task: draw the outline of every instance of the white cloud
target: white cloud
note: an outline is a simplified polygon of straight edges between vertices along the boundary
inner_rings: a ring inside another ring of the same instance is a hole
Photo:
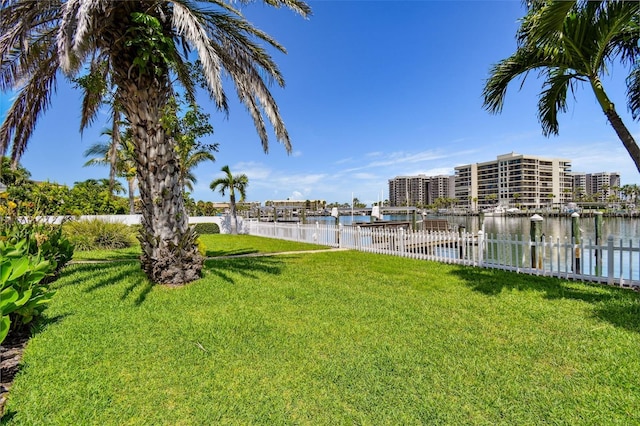
[[[231,170],[232,174],[246,174],[249,179],[250,185],[252,181],[259,180],[265,180],[269,178],[272,174],[272,170],[266,166],[260,163],[256,162],[241,162],[235,164]]]

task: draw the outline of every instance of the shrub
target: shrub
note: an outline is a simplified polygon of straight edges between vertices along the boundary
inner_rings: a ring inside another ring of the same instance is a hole
[[[194,225],[195,230],[199,235],[210,234],[219,234],[220,232],[219,226],[215,223],[198,223]]]
[[[16,329],[30,323],[39,316],[46,307],[54,293],[48,289],[44,279],[53,275],[57,269],[56,260],[45,260],[40,253],[34,255],[29,253],[30,242],[27,237],[15,242],[15,238],[4,238],[0,240],[0,344],[4,340],[11,328]]]
[[[74,221],[65,223],[63,227],[63,232],[75,246],[79,250],[113,249],[131,247],[135,242],[135,236],[136,228],[120,223],[103,221],[98,219]]]
[[[53,274],[44,279],[49,282],[56,278],[60,270],[72,259],[74,247],[62,233],[62,226],[39,220],[36,215],[19,218],[16,202],[10,201],[4,192],[0,197],[0,213],[5,213],[0,219],[0,240],[5,241],[11,244],[16,244],[20,241],[25,240],[25,253],[32,256],[39,255],[43,259],[51,262],[54,266]]]

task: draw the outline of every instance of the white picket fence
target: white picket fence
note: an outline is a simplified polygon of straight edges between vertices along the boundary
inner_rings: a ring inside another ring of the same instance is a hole
[[[486,235],[481,231],[477,233],[439,231],[435,232],[320,224],[269,223],[253,221],[245,224],[245,230],[252,235],[352,249],[367,252],[481,267],[508,270],[521,273],[603,283],[628,287],[640,287],[640,241],[616,241],[611,237],[601,245],[587,239],[576,244],[570,238],[544,237],[539,241],[532,241],[528,236],[514,235]]]

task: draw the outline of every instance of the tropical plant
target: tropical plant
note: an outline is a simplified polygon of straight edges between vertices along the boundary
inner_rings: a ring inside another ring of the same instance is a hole
[[[202,112],[196,103],[191,103],[184,115],[180,115],[180,104],[178,96],[170,99],[163,118],[166,130],[175,141],[175,147],[179,164],[179,178],[181,186],[193,192],[193,185],[198,182],[193,171],[203,161],[216,161],[213,152],[218,152],[218,144],[205,144],[198,139],[213,133],[213,128],[209,122],[210,115]]]
[[[517,34],[518,48],[514,54],[493,66],[483,92],[485,108],[492,113],[501,112],[509,83],[520,76],[526,77],[530,71],[538,71],[544,82],[538,104],[538,118],[545,136],[559,133],[558,112],[566,112],[568,91],[575,93],[579,82],[588,82],[592,89],[601,108],[640,172],[640,148],[619,115],[604,89],[602,78],[617,60],[630,68],[627,84],[628,106],[634,119],[640,119],[640,15],[640,1],[533,0]]]
[[[248,177],[244,174],[236,175],[232,175],[229,166],[225,165],[221,169],[225,174],[225,176],[214,180],[210,185],[211,190],[215,191],[219,189],[220,193],[223,197],[228,190],[230,198],[230,211],[232,219],[232,223],[231,230],[232,234],[237,234],[237,223],[236,200],[236,190],[240,195],[240,202],[244,201],[246,196],[246,189],[248,185]]]
[[[126,203],[123,198],[113,196],[110,190],[110,187],[117,192],[124,192],[124,189],[119,181],[115,181],[115,185],[110,185],[109,179],[89,179],[79,182],[74,182],[74,186],[69,190],[69,199],[66,203],[66,212],[75,215],[117,214],[124,214],[127,210]]]
[[[232,79],[240,98],[251,114],[264,150],[268,150],[268,138],[263,113],[273,125],[276,137],[290,151],[290,138],[266,82],[272,80],[283,87],[283,77],[262,43],[284,53],[284,48],[268,35],[251,25],[239,10],[227,1],[182,0],[166,1],[74,0],[60,1],[5,0],[1,3],[0,40],[0,90],[19,90],[0,129],[0,154],[4,154],[11,144],[11,158],[16,161],[24,151],[37,122],[50,104],[60,70],[70,77],[84,76],[81,128],[85,128],[97,115],[107,94],[113,94],[113,101],[131,126],[136,157],[136,164],[143,216],[140,239],[143,253],[141,259],[142,268],[153,282],[180,284],[199,278],[203,262],[196,245],[196,234],[189,228],[178,171],[178,163],[174,140],[168,136],[161,119],[165,107],[180,85],[189,101],[194,101],[197,84],[189,67],[190,61],[199,58],[196,65],[217,108],[228,111],[227,97],[222,82],[223,71]],[[310,15],[310,8],[300,0],[265,0],[266,4],[276,7],[285,6],[304,16]]]
[[[84,156],[91,158],[83,165],[87,166],[98,165],[108,165],[112,166],[114,170],[114,175],[123,178],[127,181],[128,191],[129,214],[135,214],[135,198],[136,178],[137,172],[135,160],[134,146],[131,133],[131,129],[128,128],[120,133],[119,137],[113,139],[113,129],[105,129],[101,134],[111,138],[111,142],[100,142],[92,145],[85,151]],[[115,182],[110,184],[113,192],[116,186]],[[111,157],[115,154],[114,158]]]
[[[90,220],[77,220],[66,222],[62,228],[64,234],[75,247],[79,251],[106,249],[116,249],[129,247],[134,245],[136,229],[123,223],[111,222],[95,219]]]
[[[54,293],[41,283],[46,276],[50,275],[55,267],[55,262],[45,260],[39,255],[33,256],[29,255],[28,240],[24,239],[17,241],[4,240],[0,239],[0,344],[5,339],[13,325],[14,329],[29,323],[44,310]]]

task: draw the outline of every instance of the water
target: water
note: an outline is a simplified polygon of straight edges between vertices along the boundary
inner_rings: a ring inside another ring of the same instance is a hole
[[[600,257],[604,262],[599,267],[596,263],[595,250],[591,245],[595,242],[595,217],[590,217],[578,218],[584,250],[581,254],[581,270],[587,275],[602,277],[607,277],[608,270],[613,271],[613,277],[640,282],[640,249],[640,218],[603,217],[603,232],[601,245],[605,246]],[[447,219],[454,229],[459,226],[464,226],[468,232],[476,233],[484,226],[485,235],[492,239],[486,243],[484,258],[485,262],[520,267],[530,267],[531,249],[527,243],[522,244],[529,239],[531,223],[530,217],[501,216],[480,218],[476,216],[429,216],[429,218]],[[544,217],[542,223],[542,231],[548,243],[562,244],[571,238],[571,217]],[[565,272],[569,273],[573,270],[572,257],[574,250],[571,246],[553,249],[547,246],[547,251],[541,258],[547,270]],[[370,216],[340,216],[340,224],[349,225],[356,222],[370,223]],[[306,223],[335,223],[335,217],[308,217]],[[383,220],[394,221],[412,221],[413,215],[385,215]],[[612,253],[615,255],[611,264],[607,264],[608,251],[606,247],[608,236],[613,237],[614,243]],[[451,254],[453,258],[457,257],[458,250],[454,249]],[[418,220],[423,218],[418,214]],[[478,250],[475,246],[472,251]]]
[[[633,239],[635,242],[640,236],[640,219],[635,218],[603,217],[603,242],[610,236],[616,241]],[[529,236],[531,223],[530,217],[511,217],[484,217],[485,234],[504,234]],[[542,232],[545,236],[558,238],[571,237],[571,217],[545,217],[542,223]],[[480,217],[451,216],[446,218],[453,224],[464,225],[468,231],[476,233],[480,228]],[[591,217],[579,218],[579,225],[583,241],[595,240],[595,218]]]
[[[529,217],[497,216],[499,217],[484,217],[484,226],[486,234],[504,234],[529,236],[531,222]],[[611,235],[616,241],[633,239],[635,241],[640,238],[640,218],[603,217],[603,242]],[[542,223],[542,232],[545,236],[558,238],[571,237],[571,217],[545,217]],[[481,219],[477,216],[437,216],[438,219],[446,218],[454,227],[464,225],[468,232],[477,233],[481,228]],[[595,218],[591,217],[579,218],[579,225],[583,240],[587,241],[590,239],[595,240]],[[370,223],[370,216],[340,216],[340,224],[347,225],[358,222]],[[308,217],[306,223],[335,223],[335,218],[329,216]],[[413,215],[383,215],[383,221],[412,221]],[[428,216],[428,218],[436,218],[436,216]],[[418,215],[418,221],[422,217]]]

